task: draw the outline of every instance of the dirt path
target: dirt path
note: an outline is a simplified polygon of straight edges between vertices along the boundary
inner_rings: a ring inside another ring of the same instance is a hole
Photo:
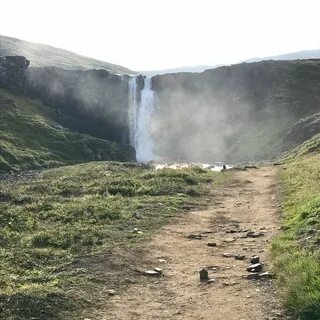
[[[103,318],[105,320],[153,320],[157,319],[194,320],[253,320],[274,319],[283,318],[274,297],[272,281],[254,281],[245,279],[241,276],[249,274],[245,269],[249,264],[250,257],[254,254],[259,255],[267,271],[268,265],[267,249],[269,240],[275,235],[279,226],[279,216],[276,201],[275,168],[270,167],[237,172],[233,180],[224,188],[215,192],[215,206],[205,211],[191,212],[181,216],[155,236],[146,248],[147,258],[150,264],[149,268],[158,267],[162,268],[164,276],[160,278],[149,278],[141,276],[144,280],[140,283],[132,284],[123,294],[110,298],[111,305]],[[214,282],[209,284],[199,282],[199,272],[202,267],[209,267],[209,278],[215,278]],[[247,229],[265,234],[259,238],[243,237],[247,232],[228,233]],[[225,253],[245,255],[244,261],[237,260],[233,257],[223,257]],[[191,240],[186,237],[191,234],[201,234],[205,236],[200,240]],[[207,242],[217,242],[217,247],[208,247]],[[163,258],[166,262],[158,262]]]

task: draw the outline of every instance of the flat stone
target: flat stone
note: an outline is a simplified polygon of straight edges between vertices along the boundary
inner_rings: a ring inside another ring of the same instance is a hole
[[[254,273],[250,273],[250,274],[244,276],[244,278],[246,278],[248,280],[258,280],[259,278],[259,273],[255,272]]]
[[[160,268],[154,268],[154,272],[155,271],[160,274],[162,274],[162,269]]]
[[[237,260],[244,260],[246,256],[244,255],[236,255],[235,258]]]
[[[251,264],[251,265],[247,267],[247,271],[250,272],[261,272],[263,267],[262,268],[262,264],[258,263],[254,264]]]
[[[268,280],[273,278],[273,275],[272,274],[268,272],[264,272],[264,273],[259,274],[259,279],[264,280]]]
[[[157,277],[161,275],[160,273],[154,270],[147,270],[142,273],[146,276],[154,277]]]
[[[250,231],[246,233],[247,237],[254,238],[256,238],[264,236],[264,233],[260,232],[256,232]]]
[[[224,242],[229,243],[233,242],[236,240],[233,238],[228,238],[224,240]]]
[[[167,261],[163,259],[159,259],[158,262],[161,263],[165,264],[166,262]]]
[[[235,254],[229,253],[225,253],[224,252],[223,257],[228,258],[236,257],[235,256]]]
[[[206,283],[211,284],[216,282],[216,280],[214,279],[210,279],[206,281],[208,282]]]
[[[217,245],[217,243],[215,242],[209,242],[208,241],[207,246],[212,247],[216,247]]]
[[[186,237],[189,239],[193,239],[200,240],[204,237],[200,234],[190,234]]]

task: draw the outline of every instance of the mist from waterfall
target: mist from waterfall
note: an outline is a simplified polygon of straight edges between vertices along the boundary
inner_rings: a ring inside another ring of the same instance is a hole
[[[152,115],[154,108],[154,98],[155,94],[152,89],[152,81],[150,77],[144,78],[144,87],[139,93],[138,78],[133,76],[129,81],[129,118],[130,138],[130,142],[136,151],[136,158],[138,162],[148,162],[154,159],[153,148],[153,143],[151,135],[151,125]]]

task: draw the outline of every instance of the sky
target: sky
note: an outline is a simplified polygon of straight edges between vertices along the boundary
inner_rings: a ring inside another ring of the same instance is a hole
[[[320,0],[219,0],[79,0],[0,0],[0,34],[19,38],[24,40],[51,45],[136,70],[155,70],[187,66],[229,64],[255,57],[263,57],[304,50],[320,49],[320,22],[319,18]]]

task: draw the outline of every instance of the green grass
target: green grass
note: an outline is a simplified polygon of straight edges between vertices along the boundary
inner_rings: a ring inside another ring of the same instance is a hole
[[[0,89],[0,110],[1,114],[0,131],[0,171],[22,170],[53,167],[61,165],[70,164],[100,159],[111,160],[130,161],[132,157],[130,154],[130,147],[122,147],[114,143],[71,131],[62,127],[52,119],[58,118],[57,111],[53,108],[48,107],[37,101],[14,95]]]
[[[119,288],[127,275],[134,277],[132,266],[140,263],[140,258],[129,258],[131,249],[144,241],[172,217],[184,211],[185,207],[200,208],[210,203],[210,189],[225,180],[229,173],[216,173],[196,168],[192,169],[174,170],[166,169],[157,171],[151,168],[130,163],[98,162],[89,163],[49,170],[30,180],[0,182],[0,319],[29,319],[34,316],[43,319],[79,319],[84,315],[92,314],[92,309],[99,308],[99,298],[104,290],[114,284]],[[122,258],[115,253],[118,248],[126,251]],[[143,231],[143,234],[134,234],[134,228]],[[103,297],[100,302],[104,307],[107,297]]]
[[[316,320],[320,319],[320,182],[320,158],[319,149],[314,149],[310,150],[309,146],[314,144],[316,137],[314,139],[302,145],[299,150],[304,152],[291,153],[290,161],[287,161],[280,175],[283,197],[284,231],[273,241],[271,250],[274,264],[274,269],[277,275],[280,292],[282,292],[286,307],[297,319],[310,320]]]
[[[315,154],[320,152],[320,134],[318,134],[306,141],[302,144],[298,146],[287,152],[282,156],[283,160],[292,160],[296,158],[298,158],[311,153],[315,153]]]

